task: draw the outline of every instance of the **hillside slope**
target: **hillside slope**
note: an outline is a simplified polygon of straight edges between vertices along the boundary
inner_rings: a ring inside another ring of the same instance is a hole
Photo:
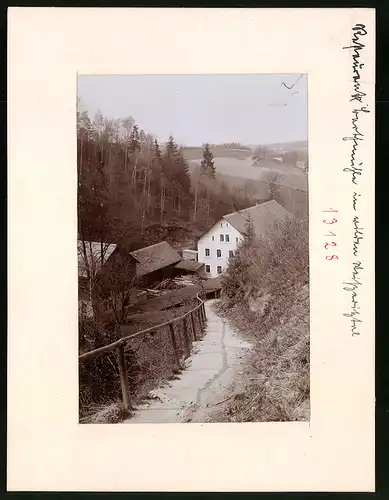
[[[297,292],[292,305],[285,312],[276,328],[269,330],[265,336],[258,338],[251,318],[245,314],[239,313],[236,308],[227,315],[231,324],[238,330],[245,333],[250,340],[256,339],[252,354],[243,368],[230,391],[229,396],[224,403],[216,408],[208,420],[222,422],[275,421],[309,421],[310,415],[309,343],[309,297],[308,284]]]
[[[281,165],[278,170],[274,168],[274,164],[268,168],[262,167],[253,167],[250,161],[231,158],[215,158],[216,174],[216,179],[220,182],[224,182],[230,189],[242,189],[250,193],[258,199],[263,200],[268,199],[269,193],[269,175],[278,174],[277,183],[279,187],[280,203],[291,213],[303,212],[308,213],[308,175],[299,169],[287,166],[288,170],[283,170]],[[189,170],[192,175],[199,168],[200,160],[189,161]]]
[[[308,217],[290,217],[281,223],[268,227],[262,235],[256,235],[249,231],[230,262],[222,278],[222,293],[219,307],[234,328],[247,335],[250,342],[254,344],[252,357],[240,374],[235,386],[224,407],[219,409],[218,421],[305,421],[309,419],[309,368],[310,364],[309,347],[309,242]]]

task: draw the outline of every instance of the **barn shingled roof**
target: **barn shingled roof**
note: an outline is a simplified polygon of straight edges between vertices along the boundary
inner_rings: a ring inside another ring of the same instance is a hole
[[[137,261],[136,272],[139,277],[153,272],[181,261],[180,255],[165,241],[130,252],[130,255],[134,257]]]

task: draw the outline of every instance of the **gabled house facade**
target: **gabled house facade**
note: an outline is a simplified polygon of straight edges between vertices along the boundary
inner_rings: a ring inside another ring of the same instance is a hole
[[[228,266],[229,260],[235,253],[239,244],[243,241],[248,222],[250,221],[254,236],[258,236],[264,232],[267,227],[272,225],[277,221],[284,221],[291,214],[274,200],[256,205],[252,207],[225,215],[205,233],[199,239],[197,245],[198,257],[198,261],[205,264],[205,273],[208,278],[214,278],[219,276],[225,271]]]
[[[198,256],[199,262],[205,263],[205,273],[207,277],[214,278],[221,275],[228,265],[229,258],[233,256],[239,244],[243,239],[243,234],[236,229],[227,219],[222,218],[201,237],[198,242]]]

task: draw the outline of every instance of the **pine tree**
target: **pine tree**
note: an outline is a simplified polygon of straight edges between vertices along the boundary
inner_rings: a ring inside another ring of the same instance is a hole
[[[175,184],[178,184],[185,192],[189,192],[190,186],[190,176],[188,164],[185,158],[181,153],[180,149],[174,140],[173,136],[170,136],[166,146],[165,155],[164,153],[163,162],[164,172],[168,180]]]
[[[171,160],[176,159],[179,153],[178,147],[174,140],[174,138],[171,134],[168,141],[166,145],[165,156],[166,159],[170,159]]]
[[[153,159],[157,161],[161,161],[162,157],[162,156],[159,144],[157,139],[155,139],[153,145]]]
[[[191,182],[189,167],[188,163],[185,157],[180,153],[179,153],[176,164],[176,178],[177,182],[181,185],[185,193],[189,193]]]
[[[243,243],[245,247],[253,246],[252,245],[254,237],[254,234],[252,222],[250,215],[249,215],[247,220],[245,224],[245,229],[243,235]]]
[[[130,153],[134,153],[138,151],[140,151],[140,143],[139,130],[137,125],[134,125],[131,132],[129,139],[129,144],[128,149]]]
[[[201,173],[201,175],[205,175],[210,178],[215,179],[216,169],[214,165],[214,158],[209,145],[207,142],[204,146],[203,154],[203,158],[201,161],[200,169]]]

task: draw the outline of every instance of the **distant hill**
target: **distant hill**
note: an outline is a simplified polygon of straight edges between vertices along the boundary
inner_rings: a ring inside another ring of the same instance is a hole
[[[283,142],[264,144],[250,145],[253,149],[259,145],[272,149],[276,149],[281,148],[287,150],[299,150],[304,149],[302,150],[308,149],[308,142],[306,139],[305,141]]]
[[[219,146],[211,146],[210,148],[215,158],[221,157],[226,158],[231,158],[244,159],[249,157],[253,154],[253,150],[261,145],[269,149],[278,149],[300,151],[308,151],[308,141],[297,141],[293,142],[282,142],[266,144],[254,144],[250,145],[251,149],[226,148]],[[184,146],[181,150],[184,156],[189,160],[202,159],[203,149],[201,146]]]
[[[212,153],[215,158],[219,157],[230,158],[244,159],[252,155],[252,150],[224,148],[217,146],[210,148]],[[201,159],[203,154],[203,147],[183,147],[181,150],[184,156],[189,160],[194,160]]]
[[[276,166],[279,168],[284,168],[284,170],[279,170],[270,166],[266,167],[251,167],[251,163],[246,160],[242,160],[230,158],[216,158],[215,160],[217,181],[223,182],[232,190],[242,190],[250,193],[259,200],[265,200],[269,194],[268,176],[272,173],[277,173],[280,175],[277,181],[283,206],[292,213],[299,211],[308,212],[308,176],[300,169],[292,167]],[[192,175],[199,166],[201,160],[193,160],[189,162],[189,168]]]
[[[279,182],[295,189],[299,189],[304,191],[308,191],[308,176],[303,170],[292,166],[268,160],[263,160],[259,165],[254,166],[250,158],[215,157],[215,165],[217,175],[222,175],[230,179],[239,179],[241,183],[245,183],[253,181],[264,181],[268,178],[269,174],[279,174]],[[192,173],[195,168],[200,166],[200,159],[189,161],[189,168]]]

